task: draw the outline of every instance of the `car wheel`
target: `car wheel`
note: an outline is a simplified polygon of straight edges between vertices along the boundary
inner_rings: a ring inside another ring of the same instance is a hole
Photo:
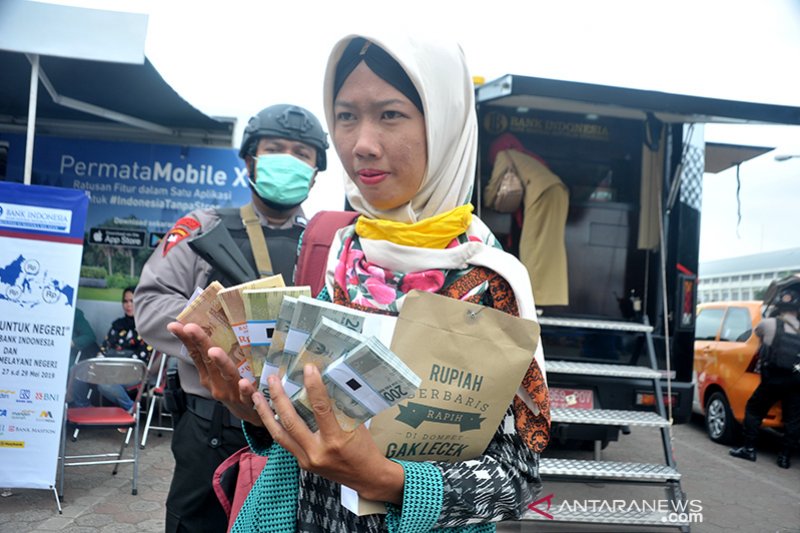
[[[712,441],[725,444],[732,442],[734,435],[736,423],[731,410],[727,399],[723,393],[718,391],[713,393],[706,404],[705,423],[706,429],[709,437]]]

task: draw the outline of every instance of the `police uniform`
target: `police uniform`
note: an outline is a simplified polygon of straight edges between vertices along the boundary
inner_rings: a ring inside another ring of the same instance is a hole
[[[182,343],[165,328],[184,308],[196,288],[203,288],[216,279],[226,286],[236,284],[197,254],[187,243],[219,223],[224,224],[254,271],[258,271],[247,234],[238,208],[196,210],[181,218],[164,238],[145,265],[135,293],[136,322],[141,336],[156,349],[177,357],[181,387],[186,394],[186,412],[181,416],[173,434],[172,448],[176,463],[167,503],[166,531],[226,531],[227,518],[213,490],[212,477],[217,466],[233,453],[247,445],[239,422],[222,404],[212,399],[209,391],[200,384],[198,372],[189,355],[181,355]],[[287,285],[292,282],[298,242],[306,221],[299,206],[281,227],[270,226],[265,217],[255,210],[263,230],[274,272],[282,274]]]

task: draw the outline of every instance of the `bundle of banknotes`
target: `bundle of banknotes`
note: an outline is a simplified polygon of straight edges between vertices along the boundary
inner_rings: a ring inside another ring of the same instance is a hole
[[[195,291],[186,308],[178,315],[177,320],[184,324],[195,323],[203,329],[215,345],[223,348],[237,367],[241,376],[255,383],[260,373],[260,360],[253,357],[249,332],[245,297],[244,293],[252,290],[267,289],[271,288],[296,294],[299,289],[304,289],[306,294],[310,294],[310,288],[285,287],[282,276],[276,275],[225,288],[218,282],[212,282],[206,289]]]
[[[238,285],[225,290],[217,281],[196,294],[185,309],[177,318],[181,323],[196,323],[204,329],[215,345],[225,349],[243,377],[258,385],[262,392],[269,398],[268,377],[274,375],[278,376],[298,412],[313,431],[318,428],[304,387],[303,370],[308,363],[317,366],[330,396],[336,417],[343,429],[352,430],[379,412],[413,395],[421,384],[420,378],[388,348],[396,318],[366,313],[311,298],[309,287],[285,287],[280,275]]]
[[[314,364],[322,369],[322,380],[327,389],[337,421],[344,430],[351,431],[370,418],[414,394],[422,380],[389,349],[375,337],[366,337],[327,318],[323,317],[311,333],[287,374],[288,380],[302,380],[303,368],[308,364]],[[294,407],[312,431],[316,431],[317,426],[313,411],[305,389],[301,388],[291,397]]]

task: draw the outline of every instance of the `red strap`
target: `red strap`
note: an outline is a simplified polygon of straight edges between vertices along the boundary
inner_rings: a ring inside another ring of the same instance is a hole
[[[244,447],[233,454],[220,464],[215,471],[212,480],[213,489],[229,520],[229,532],[237,516],[252,487],[266,465],[268,458],[252,453],[249,447]],[[230,479],[222,479],[231,476],[235,476],[235,483],[231,483]],[[233,490],[232,494],[226,491]]]
[[[351,211],[320,211],[310,219],[303,235],[300,253],[298,258],[295,276],[295,285],[309,285],[313,296],[317,295],[323,288],[328,256],[334,235],[341,228],[352,224],[359,214]]]

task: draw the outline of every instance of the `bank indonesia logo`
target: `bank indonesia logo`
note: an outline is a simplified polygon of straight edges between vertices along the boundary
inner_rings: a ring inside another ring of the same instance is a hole
[[[491,111],[485,115],[483,122],[484,128],[487,132],[493,135],[496,135],[505,131],[508,129],[509,123],[508,117],[504,114],[496,111]]]

